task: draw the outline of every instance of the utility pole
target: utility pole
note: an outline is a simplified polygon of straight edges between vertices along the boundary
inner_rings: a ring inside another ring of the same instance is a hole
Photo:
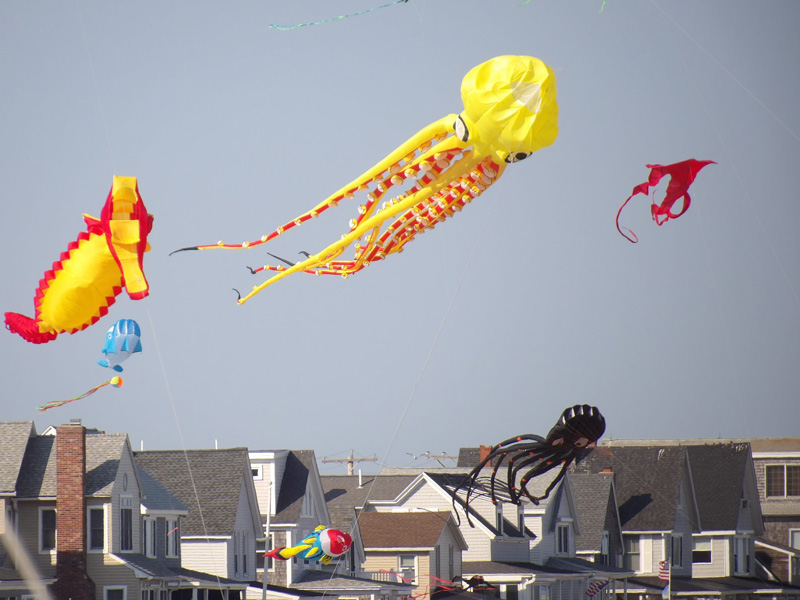
[[[367,458],[355,458],[353,454],[353,450],[351,450],[349,456],[343,459],[329,459],[325,458],[321,459],[321,462],[326,463],[347,463],[347,475],[354,475],[354,464],[357,462],[373,462],[379,460],[375,457]]]

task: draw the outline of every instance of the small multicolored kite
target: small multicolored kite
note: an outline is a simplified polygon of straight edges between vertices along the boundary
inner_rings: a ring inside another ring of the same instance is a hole
[[[68,332],[73,334],[93,324],[106,314],[124,286],[131,299],[138,300],[148,296],[149,287],[143,271],[143,255],[149,248],[147,237],[152,227],[153,217],[148,214],[138,190],[137,178],[114,176],[112,187],[99,219],[84,214],[87,227],[44,275],[34,296],[35,318],[11,312],[5,312],[5,327],[32,343],[41,344],[54,340],[59,333]]]
[[[91,395],[103,387],[110,385],[117,388],[121,387],[123,383],[122,377],[116,376],[110,380],[99,385],[79,396],[67,400],[55,401],[49,402],[37,408],[42,413],[49,409],[61,406],[68,403],[83,399],[90,395]]]
[[[634,237],[630,237],[623,232],[619,222],[620,213],[634,195],[641,194],[647,195],[650,188],[656,186],[664,176],[670,175],[670,179],[665,196],[660,205],[653,202],[651,207],[652,219],[660,226],[670,219],[679,217],[689,208],[691,200],[688,190],[700,170],[709,164],[718,164],[713,161],[689,159],[688,160],[668,165],[645,165],[651,170],[647,181],[636,186],[631,194],[619,209],[616,218],[617,230],[632,243],[637,243],[638,239],[634,232],[629,229],[624,228]],[[683,206],[678,213],[671,212],[673,206],[678,199],[683,199]]]
[[[326,565],[330,563],[331,559],[345,554],[352,545],[352,539],[350,535],[339,530],[327,528],[323,525],[319,525],[297,545],[290,547],[279,547],[265,552],[265,556],[281,560],[288,560],[296,556],[302,559],[319,562]]]
[[[104,358],[97,361],[100,366],[109,367],[118,372],[122,372],[124,368],[120,364],[129,358],[132,354],[142,352],[142,347],[140,339],[141,334],[139,325],[135,320],[129,319],[123,319],[117,321],[107,332],[105,345],[103,349]]]

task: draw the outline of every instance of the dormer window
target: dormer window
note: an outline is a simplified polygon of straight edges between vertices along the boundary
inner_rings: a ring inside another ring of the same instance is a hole
[[[180,541],[180,532],[178,519],[167,519],[166,538],[166,553],[167,557],[179,557]]]
[[[522,504],[517,506],[517,527],[521,535],[524,536],[526,535],[525,528],[525,519],[524,508]]]
[[[568,555],[570,550],[570,525],[561,523],[556,526],[557,546],[557,554],[562,555]]]
[[[499,503],[495,505],[495,522],[496,528],[498,535],[504,535],[503,526],[503,516],[502,505]]]

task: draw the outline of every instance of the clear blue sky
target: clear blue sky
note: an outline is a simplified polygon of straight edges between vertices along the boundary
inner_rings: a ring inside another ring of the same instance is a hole
[[[490,444],[519,433],[546,433],[566,406],[587,402],[601,407],[612,437],[795,436],[800,422],[800,206],[796,173],[800,165],[800,4],[794,1],[605,1],[544,1],[411,0],[360,16],[285,32],[268,25],[302,23],[373,8],[382,0],[235,2],[30,2],[0,3],[0,71],[2,75],[0,157],[0,310],[31,314],[38,280],[83,228],[82,213],[98,215],[115,175],[135,176],[155,223],[145,264],[152,296],[134,303],[123,293],[106,318],[90,329],[37,347],[6,331],[1,334],[2,420],[35,420],[38,430],[79,416],[87,426],[129,434],[135,449],[229,447],[314,449],[319,457],[376,456],[390,465],[421,465],[423,452],[456,454],[459,447]],[[461,110],[460,81],[470,67],[499,54],[532,54],[555,67],[561,114],[556,144],[509,168],[501,180],[463,212],[407,246],[405,251],[348,279],[292,275],[240,307],[231,288],[247,289],[262,280],[245,269],[267,262],[267,251],[291,258],[300,250],[318,251],[344,233],[358,203],[345,204],[263,248],[237,252],[168,253],[188,245],[255,239],[320,202],[433,120]],[[646,163],[672,163],[689,158],[716,160],[694,182],[690,211],[659,229],[649,218],[649,202],[639,195],[622,215],[641,241],[630,245],[615,230],[614,214],[635,185],[647,179]],[[144,352],[125,363],[124,386],[39,415],[35,406],[80,394],[114,374],[96,365],[107,329],[119,318],[135,318],[142,327]],[[343,472],[343,465],[325,465],[325,472]]]

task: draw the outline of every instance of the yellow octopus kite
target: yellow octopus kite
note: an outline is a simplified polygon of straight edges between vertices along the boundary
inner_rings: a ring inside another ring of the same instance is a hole
[[[330,196],[314,208],[255,241],[229,245],[221,241],[216,244],[183,248],[175,251],[221,248],[240,249],[258,246],[311,219],[345,199],[351,199],[358,192],[368,191],[366,202],[358,207],[359,216],[351,220],[349,232],[323,250],[295,264],[272,255],[289,266],[264,266],[250,271],[276,271],[276,275],[257,286],[237,303],[242,304],[268,286],[294,272],[348,276],[375,262],[401,251],[407,242],[458,212],[500,178],[508,163],[520,161],[536,151],[553,143],[558,135],[558,110],[553,69],[537,58],[525,56],[498,56],[471,69],[463,80],[461,88],[464,112],[449,115],[427,126],[365,173]],[[338,260],[343,252],[353,244],[356,256],[351,260]],[[383,199],[390,188],[403,188],[407,188],[388,200]]]

